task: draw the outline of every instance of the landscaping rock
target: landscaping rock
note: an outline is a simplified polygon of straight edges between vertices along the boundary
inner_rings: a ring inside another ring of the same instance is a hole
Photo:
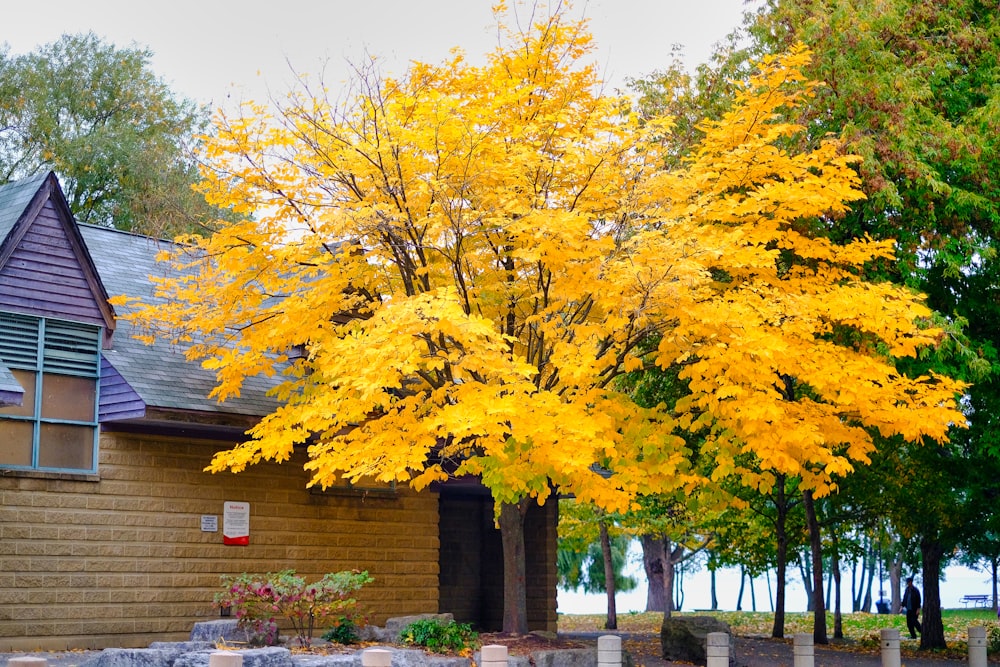
[[[104,650],[80,664],[80,667],[172,667],[173,663],[183,654],[179,651],[166,649],[134,649],[110,648]]]
[[[706,652],[707,634],[715,632],[726,632],[729,636],[729,665],[735,665],[735,642],[728,624],[712,617],[702,616],[664,618],[661,630],[660,638],[663,658],[669,661],[680,661],[703,665],[707,663]]]
[[[277,647],[265,647],[263,648],[249,649],[237,651],[243,657],[243,667],[294,667],[291,653],[288,649]],[[172,667],[208,667],[210,656],[214,651],[197,652],[184,654],[173,663]]]

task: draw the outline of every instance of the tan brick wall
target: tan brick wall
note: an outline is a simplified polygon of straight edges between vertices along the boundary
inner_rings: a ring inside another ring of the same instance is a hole
[[[301,459],[280,465],[262,464],[241,473],[216,475],[203,472],[216,443],[135,435],[101,435],[100,482],[0,475],[0,651],[147,645],[152,641],[185,639],[195,621],[219,617],[210,604],[222,574],[293,568],[310,580],[330,571],[366,568],[375,579],[358,597],[370,622],[381,624],[390,616],[438,611],[438,496],[399,488],[395,494],[310,493]],[[250,502],[250,546],[222,546],[223,501]],[[201,532],[201,515],[218,516],[219,533]]]

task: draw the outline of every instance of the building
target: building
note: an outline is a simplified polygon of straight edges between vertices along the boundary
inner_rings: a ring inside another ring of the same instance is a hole
[[[380,624],[390,616],[446,611],[484,631],[499,629],[502,611],[502,559],[490,496],[480,485],[466,481],[420,493],[404,488],[337,488],[308,490],[303,453],[287,464],[261,464],[237,475],[203,472],[214,453],[241,440],[246,429],[275,407],[263,379],[248,383],[240,397],[221,404],[207,398],[215,376],[184,358],[183,351],[159,342],[149,347],[133,338],[128,325],[117,326],[109,295],[150,296],[150,277],[167,270],[154,259],[165,241],[75,222],[54,173],[0,186],[0,573],[0,651],[148,645],[151,641],[185,639],[194,622],[218,615],[211,603],[221,575],[294,569],[311,580],[333,570],[365,569],[376,579],[358,595],[369,622]],[[528,514],[529,625],[534,629],[556,630],[556,502]],[[245,544],[224,544],[227,502],[249,512],[249,536]]]

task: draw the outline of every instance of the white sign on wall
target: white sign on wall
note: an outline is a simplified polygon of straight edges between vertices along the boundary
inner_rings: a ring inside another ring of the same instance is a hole
[[[217,515],[201,515],[201,532],[218,532],[218,519]]]
[[[246,502],[225,501],[223,517],[223,544],[230,545],[245,546],[249,544],[250,526],[250,504]]]

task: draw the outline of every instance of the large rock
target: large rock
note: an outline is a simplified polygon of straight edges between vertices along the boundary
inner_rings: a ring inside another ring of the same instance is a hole
[[[449,613],[441,614],[423,614],[389,618],[384,628],[373,626],[363,626],[358,628],[358,639],[363,642],[378,642],[395,643],[399,641],[401,632],[405,627],[418,620],[433,619],[444,625],[454,621],[454,615]]]
[[[729,637],[729,665],[735,665],[735,642],[728,624],[712,617],[704,616],[666,617],[661,627],[661,646],[664,660],[673,661],[688,662],[704,666],[707,662],[706,653],[707,634],[717,632],[727,633]]]
[[[177,659],[183,655],[183,651],[178,649],[135,649],[109,648],[102,651],[96,655],[81,663],[80,667],[171,667]]]
[[[238,627],[237,619],[230,618],[196,622],[191,631],[189,638],[191,642],[210,642],[214,645],[218,643],[241,644],[263,643],[263,637],[251,637],[248,632]],[[272,623],[270,633],[274,637],[278,637],[278,630],[276,625]]]

